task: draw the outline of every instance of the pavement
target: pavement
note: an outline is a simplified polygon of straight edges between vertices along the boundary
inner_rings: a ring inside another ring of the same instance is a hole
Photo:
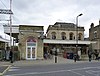
[[[25,60],[15,61],[14,63],[10,63],[10,61],[0,61],[0,75],[2,75],[12,66],[25,66],[38,65],[50,65],[63,64],[70,64],[77,63],[81,63],[90,62],[87,60],[82,60],[75,62],[74,61],[74,60],[64,58],[60,57],[57,58],[57,63],[55,63],[55,58],[53,57],[52,59],[48,59],[38,60]],[[91,61],[93,62],[97,62],[99,61],[93,60]]]

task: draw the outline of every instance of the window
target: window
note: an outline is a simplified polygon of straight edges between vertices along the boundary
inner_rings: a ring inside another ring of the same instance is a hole
[[[69,40],[73,40],[74,38],[74,34],[71,32],[69,35]]]
[[[52,39],[56,39],[56,32],[52,32],[51,35],[52,35]]]
[[[54,35],[52,35],[52,39],[56,39],[56,36]]]
[[[94,38],[97,38],[97,31],[94,31]]]
[[[62,40],[65,40],[66,38],[66,33],[64,32],[62,32],[61,35]]]
[[[78,38],[78,40],[82,40],[82,33],[79,33]]]

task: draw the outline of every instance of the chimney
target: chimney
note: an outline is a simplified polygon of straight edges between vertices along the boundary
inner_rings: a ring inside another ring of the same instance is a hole
[[[90,27],[93,28],[94,27],[94,23],[91,23]]]

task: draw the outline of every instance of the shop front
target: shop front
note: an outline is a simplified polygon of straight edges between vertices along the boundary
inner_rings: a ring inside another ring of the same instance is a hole
[[[44,39],[44,44],[50,45],[49,46],[48,48],[47,46],[48,49],[53,51],[53,50],[55,47],[58,53],[58,55],[65,57],[68,57],[65,55],[71,54],[71,55],[75,53],[77,51],[77,52],[80,56],[82,55],[86,55],[88,50],[87,48],[89,47],[90,43],[90,41],[79,41],[78,44],[77,50],[76,49],[76,41],[70,40],[56,40],[48,39]],[[45,45],[43,46],[46,47]],[[73,58],[72,56],[71,59]]]

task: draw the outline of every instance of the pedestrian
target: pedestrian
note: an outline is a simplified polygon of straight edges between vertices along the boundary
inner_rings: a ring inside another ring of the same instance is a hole
[[[74,62],[76,62],[77,58],[77,54],[75,52],[74,57]]]
[[[52,54],[53,56],[52,50],[50,50],[50,59],[54,58],[53,57]]]
[[[13,63],[13,52],[14,51],[10,50],[9,58],[11,63]]]
[[[94,59],[97,60],[99,55],[99,54],[97,50],[95,50],[95,54],[94,52],[96,58]]]
[[[92,58],[92,53],[89,49],[88,52],[89,62],[91,62]]]
[[[10,47],[7,47],[6,50],[5,54],[6,52],[6,60],[9,61],[10,59],[9,60],[10,55],[9,57],[10,53]]]

